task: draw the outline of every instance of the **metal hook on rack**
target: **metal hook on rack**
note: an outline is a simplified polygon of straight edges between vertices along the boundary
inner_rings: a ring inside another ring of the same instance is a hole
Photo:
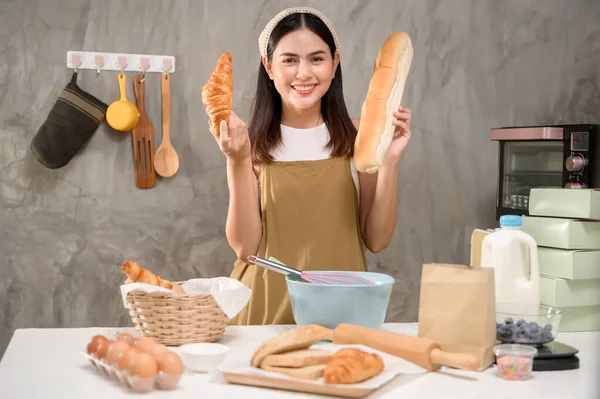
[[[101,55],[95,55],[93,65],[96,69],[97,70],[97,74],[96,76],[98,77],[100,73],[100,69],[104,66],[104,57]]]
[[[120,74],[123,74],[124,69],[127,67],[127,57],[125,56],[118,56],[117,61],[117,67],[120,71]]]
[[[162,66],[161,68],[165,74],[166,73],[168,77],[168,75],[172,68],[172,63],[171,59],[168,58],[164,58],[162,62]]]
[[[142,71],[143,76],[141,80],[140,79],[140,83],[144,82],[146,77],[145,75],[147,70],[150,66],[150,63],[149,58],[145,57],[142,57],[140,60],[139,67]]]
[[[74,72],[77,73],[78,71],[78,67],[81,66],[82,63],[81,56],[80,54],[72,54],[71,59],[71,64],[72,64],[74,68]]]

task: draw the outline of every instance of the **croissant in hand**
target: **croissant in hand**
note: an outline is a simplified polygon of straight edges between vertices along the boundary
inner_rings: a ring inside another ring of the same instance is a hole
[[[173,285],[172,282],[163,279],[146,269],[142,267],[135,262],[131,261],[125,261],[122,265],[121,269],[127,276],[131,283],[135,283],[137,282],[150,284],[163,287],[169,289],[173,289]]]
[[[208,81],[202,88],[202,101],[205,107],[209,119],[210,127],[218,140],[220,137],[220,124],[222,120],[228,121],[232,105],[233,80],[232,71],[232,58],[230,52],[225,52],[220,57],[215,68]]]
[[[352,384],[362,382],[379,374],[384,368],[384,363],[382,359],[379,355],[362,351],[358,349],[350,348],[344,348],[337,352],[329,361],[324,372],[324,378],[326,383],[333,384]]]

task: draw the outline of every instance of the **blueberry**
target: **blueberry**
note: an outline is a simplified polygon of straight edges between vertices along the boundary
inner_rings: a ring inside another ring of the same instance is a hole
[[[548,330],[544,329],[541,334],[542,337],[546,339],[550,339],[552,338],[552,334],[550,330]]]
[[[524,326],[522,325],[526,324],[526,321],[522,319],[521,319],[517,321],[516,325],[519,327]]]
[[[530,327],[530,330],[532,334],[537,335],[540,331],[540,329],[538,325],[537,324],[532,327]]]
[[[544,330],[549,331],[553,330],[552,329],[552,325],[551,324],[547,324],[544,326]]]
[[[525,327],[521,325],[522,326],[518,326],[513,330],[517,333],[518,332],[523,332],[525,329]]]
[[[505,323],[507,325],[513,325],[514,323],[513,319],[509,317],[510,318],[506,318]]]

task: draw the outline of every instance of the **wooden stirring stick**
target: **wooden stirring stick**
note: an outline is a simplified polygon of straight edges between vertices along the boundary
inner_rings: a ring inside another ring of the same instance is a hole
[[[163,73],[161,81],[162,95],[162,142],[155,154],[154,161],[154,165],[156,172],[163,177],[171,177],[176,173],[179,167],[179,158],[170,141],[170,114],[171,112],[170,77],[168,73]]]
[[[156,182],[156,175],[153,162],[154,150],[154,145],[153,126],[146,112],[145,105],[145,84],[143,78],[144,74],[137,74],[134,79],[134,91],[140,116],[138,123],[133,129],[132,134],[133,156],[136,186],[141,189],[148,189],[154,187]]]

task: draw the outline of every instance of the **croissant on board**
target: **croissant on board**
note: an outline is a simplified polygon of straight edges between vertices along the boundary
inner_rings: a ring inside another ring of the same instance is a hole
[[[174,287],[173,283],[167,280],[163,279],[146,269],[142,267],[135,262],[131,261],[125,261],[122,265],[121,270],[126,274],[128,278],[125,283],[145,283],[163,287],[169,289],[173,289]]]
[[[222,120],[228,121],[232,105],[233,82],[232,69],[232,57],[229,52],[225,52],[220,57],[215,68],[208,81],[202,88],[202,100],[208,116],[211,129],[214,133],[217,139],[220,138],[220,124]]]
[[[379,374],[384,368],[384,363],[382,358],[378,355],[373,353],[369,353],[353,348],[344,348],[337,352],[328,362],[323,375],[326,383],[333,384],[352,384],[362,382]]]

